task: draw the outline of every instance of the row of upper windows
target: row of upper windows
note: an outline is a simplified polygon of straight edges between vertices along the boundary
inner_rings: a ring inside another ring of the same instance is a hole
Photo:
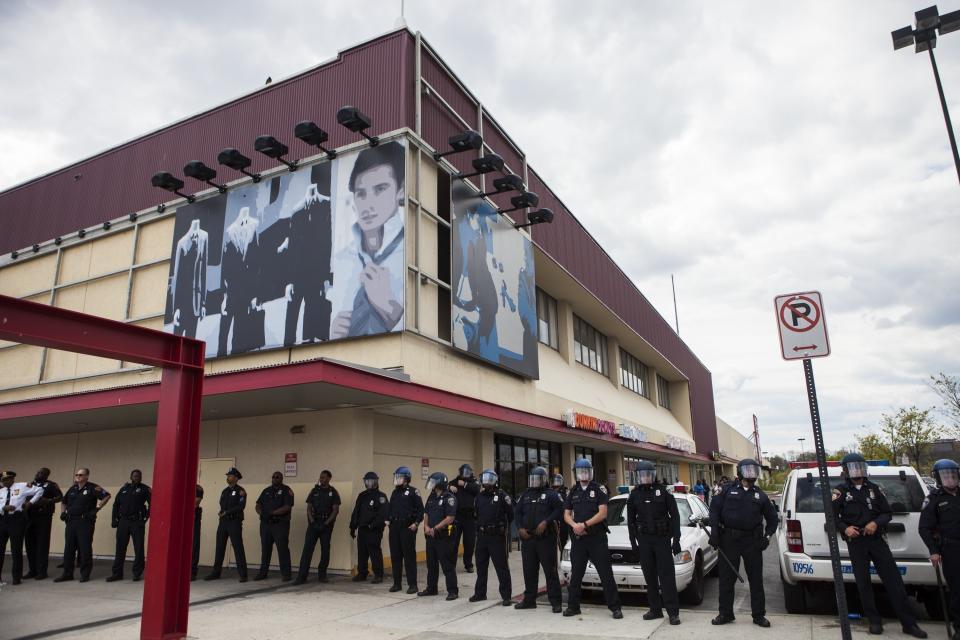
[[[574,357],[577,362],[603,375],[608,375],[608,362],[607,337],[574,313],[573,317]],[[537,293],[538,336],[540,342],[554,349],[559,349],[557,300],[538,288]],[[620,348],[620,379],[621,385],[650,400],[649,382],[650,378],[650,371],[648,366],[622,348]],[[657,397],[660,406],[670,410],[669,382],[656,373]]]

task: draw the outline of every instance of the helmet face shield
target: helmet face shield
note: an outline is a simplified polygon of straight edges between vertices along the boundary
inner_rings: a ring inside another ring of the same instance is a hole
[[[427,492],[432,492],[438,485],[438,481],[434,478],[430,478],[427,482],[426,487]]]
[[[562,487],[564,483],[564,480],[562,475],[557,474],[553,477],[552,484],[553,487]]]
[[[642,485],[649,485],[654,483],[656,475],[656,470],[641,470],[637,472],[638,478],[638,483]]]
[[[480,477],[480,481],[483,486],[496,486],[499,480],[498,476],[495,472],[489,471],[484,471]]]
[[[401,486],[406,482],[407,478],[405,474],[394,474],[393,478],[395,486]]]
[[[760,473],[760,469],[759,465],[751,464],[746,464],[741,466],[740,470],[741,478],[745,480],[755,480],[759,478]]]
[[[845,466],[845,470],[849,478],[854,479],[866,478],[868,467],[866,462],[855,461],[853,462],[848,462]]]
[[[378,479],[374,479],[370,478],[372,479],[365,479],[364,482],[366,489],[372,489],[377,487],[378,485]]]
[[[468,480],[474,478],[474,473],[472,467],[469,465],[462,465],[460,469],[460,473],[463,478]]]
[[[588,467],[583,467],[575,469],[575,474],[578,481],[583,482],[590,482],[593,478],[593,469]]]
[[[546,477],[540,474],[535,474],[531,473],[528,477],[528,486],[531,488],[543,488],[546,484]]]
[[[960,472],[955,469],[943,469],[938,472],[941,485],[945,488],[950,489],[955,489],[960,483]]]

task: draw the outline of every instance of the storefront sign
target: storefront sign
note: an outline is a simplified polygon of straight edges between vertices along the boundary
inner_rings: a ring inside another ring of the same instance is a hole
[[[295,452],[285,453],[284,474],[285,477],[297,477],[298,459],[298,454]]]
[[[612,435],[616,433],[616,424],[610,421],[579,413],[571,409],[569,409],[563,412],[563,418],[569,428],[599,433]]]
[[[624,423],[620,423],[616,429],[616,433],[619,437],[636,442],[647,442],[647,436],[645,432],[637,426]]]
[[[428,479],[430,474],[429,467],[429,458],[421,458],[421,475],[424,480]]]
[[[669,448],[679,450],[688,453],[692,453],[695,451],[695,447],[694,443],[679,437],[670,435],[666,437],[665,445]]]

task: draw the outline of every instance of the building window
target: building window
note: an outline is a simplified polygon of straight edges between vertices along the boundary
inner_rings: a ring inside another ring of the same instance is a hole
[[[607,356],[607,337],[579,317],[574,314],[574,349],[576,361],[604,375],[608,373]]]
[[[621,348],[620,353],[621,357],[620,370],[621,385],[649,399],[648,380],[648,370],[647,366]]]
[[[558,349],[558,322],[557,301],[537,287],[536,293],[537,299],[538,333],[539,341],[544,344],[554,349]]]
[[[657,477],[662,482],[669,485],[675,484],[679,479],[679,467],[677,463],[662,461],[655,461]]]
[[[588,460],[592,463],[594,458],[594,451],[592,448],[576,446],[575,449],[575,460],[580,460],[578,459],[584,458]]]
[[[669,382],[658,374],[656,376],[657,391],[658,401],[659,405],[669,410],[670,409],[669,388]]]
[[[561,465],[561,447],[560,443],[496,434],[495,439],[495,469],[499,476],[501,488],[509,494],[516,497],[526,490],[529,472],[536,466],[543,466],[552,474],[560,473]]]

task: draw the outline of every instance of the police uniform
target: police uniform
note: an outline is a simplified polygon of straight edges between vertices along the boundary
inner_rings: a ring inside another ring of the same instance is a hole
[[[450,486],[456,487],[457,507],[455,536],[453,540],[454,554],[459,547],[462,535],[463,551],[463,566],[468,573],[473,571],[477,538],[475,501],[480,492],[480,486],[476,479],[472,477],[468,479],[459,476],[451,482]],[[463,488],[458,485],[459,481],[465,482]]]
[[[568,589],[568,609],[575,612],[579,610],[581,597],[581,585],[588,560],[593,564],[602,583],[605,601],[609,609],[615,613],[622,608],[610,561],[607,537],[607,527],[604,521],[588,527],[583,536],[573,535],[571,549],[571,577]],[[592,480],[584,487],[579,481],[572,487],[567,497],[564,507],[566,511],[572,511],[573,522],[585,523],[599,512],[599,507],[608,504],[608,494],[606,488]]]
[[[24,536],[27,524],[27,518],[24,508],[29,501],[31,506],[42,498],[42,490],[22,482],[12,483],[10,487],[0,486],[0,574],[2,574],[3,562],[8,540],[10,544],[12,563],[12,584],[20,584],[22,579],[23,559],[23,546]],[[13,471],[4,472],[3,477],[11,479],[17,476]]]
[[[410,525],[419,524],[423,517],[424,507],[419,490],[408,483],[395,487],[390,497],[388,508],[388,518],[390,523],[389,538],[390,554],[392,566],[393,585],[396,591],[401,587],[402,575],[405,570],[407,577],[408,590],[417,591],[416,529],[410,530]]]
[[[335,522],[335,517],[327,525],[327,520],[332,518],[334,505],[341,505],[341,499],[336,489],[332,486],[322,487],[317,483],[307,497],[306,502],[309,510],[312,514],[312,521],[307,527],[298,575],[298,581],[305,581],[308,576],[313,555],[318,541],[321,547],[320,558],[318,566],[318,579],[326,582],[326,574],[329,562],[331,533]]]
[[[219,505],[221,514],[216,534],[216,540],[215,557],[213,571],[207,578],[216,578],[220,576],[225,556],[227,540],[230,540],[234,553],[238,573],[242,582],[247,580],[247,566],[242,535],[243,522],[246,503],[246,491],[238,484],[224,488],[220,496]]]
[[[670,617],[679,614],[679,603],[673,554],[680,539],[680,519],[676,500],[663,483],[637,484],[629,495],[627,503],[627,520],[630,531],[630,538],[639,560],[646,584],[651,618],[666,609]],[[671,545],[671,539],[677,542]]]
[[[194,520],[193,527],[192,561],[191,570],[191,580],[196,579],[198,573],[200,552],[200,542],[202,515],[203,510],[199,503],[204,498],[204,489],[200,484],[196,485]]]
[[[487,582],[489,563],[493,563],[498,578],[501,601],[509,601],[512,595],[511,575],[509,570],[507,556],[507,537],[514,514],[512,500],[507,493],[498,488],[491,490],[483,489],[475,499],[476,527],[477,540],[476,551],[476,579],[474,595],[475,600],[486,599]]]
[[[564,505],[558,493],[552,489],[545,488],[529,488],[519,497],[515,515],[518,528],[526,530],[531,538],[521,541],[521,553],[524,582],[523,600],[519,608],[532,608],[536,606],[539,572],[542,566],[545,578],[548,598],[552,606],[556,608],[562,606],[562,594],[557,565],[557,530],[567,526],[562,522]],[[541,522],[545,524],[544,532],[538,535],[534,532]]]
[[[59,579],[73,579],[75,558],[79,553],[81,582],[89,580],[92,567],[92,544],[93,532],[98,510],[98,501],[107,499],[112,495],[98,485],[87,481],[82,487],[76,483],[72,485],[63,498],[64,509],[60,518],[66,522],[65,533],[65,544],[62,575]]]
[[[872,561],[886,591],[890,603],[904,628],[916,627],[916,620],[911,611],[903,583],[895,562],[883,534],[886,526],[892,519],[892,511],[886,498],[879,486],[865,479],[860,488],[848,480],[832,491],[832,504],[837,530],[846,542],[863,611],[871,625],[882,625],[882,619],[876,607],[869,566]],[[874,521],[878,527],[874,535],[865,535],[862,528]],[[860,536],[853,538],[847,537],[845,531],[850,525],[860,529]]]
[[[151,500],[151,488],[145,484],[128,482],[120,490],[115,498],[112,513],[112,526],[117,529],[115,555],[111,577],[122,578],[125,559],[129,542],[132,537],[135,556],[132,568],[134,580],[140,580],[144,570],[144,546],[146,523],[149,517],[149,507]]]
[[[562,504],[566,502],[566,498],[568,494],[568,490],[566,486],[561,486],[555,490],[561,501],[561,515],[557,522],[557,540],[559,553],[560,551],[561,554],[569,539],[569,528],[563,520],[562,511]]]
[[[953,622],[955,630],[960,629],[960,492],[952,493],[939,486],[925,499],[919,521],[919,533],[931,555],[940,554],[942,570],[947,583],[950,596],[949,609],[949,619]]]
[[[438,593],[438,583],[440,568],[444,573],[448,597],[458,595],[458,588],[456,572],[456,548],[454,544],[457,525],[455,523],[434,531],[434,536],[426,536],[427,585],[423,595],[432,595]],[[428,526],[433,527],[449,516],[456,517],[458,505],[456,495],[449,491],[445,491],[439,495],[432,491],[425,505],[425,515]]]
[[[255,503],[259,506],[260,520],[261,562],[257,577],[262,578],[267,576],[274,546],[276,546],[281,575],[284,580],[290,580],[292,571],[289,544],[289,537],[291,514],[289,509],[283,515],[273,515],[273,512],[283,507],[292,508],[294,503],[294,493],[290,487],[282,483],[278,486],[270,485],[263,490]]]
[[[733,608],[735,586],[741,558],[749,581],[752,617],[755,621],[765,619],[765,597],[762,572],[762,553],[768,542],[768,538],[777,530],[778,518],[776,510],[766,494],[756,486],[744,488],[743,483],[738,481],[725,487],[721,494],[712,501],[710,509],[711,544],[718,547],[727,556],[734,569],[721,559],[719,582],[719,612],[721,617],[731,620],[735,618]]]
[[[383,532],[388,515],[388,507],[386,495],[377,488],[370,488],[360,493],[357,498],[350,522],[350,530],[356,532],[357,540],[357,558],[358,576],[365,578],[368,573],[368,559],[372,566],[373,574],[378,580],[382,580],[384,574],[382,544]]]
[[[25,536],[25,544],[28,566],[27,578],[45,579],[48,575],[48,567],[50,540],[52,521],[56,503],[62,500],[63,494],[57,483],[48,480],[42,482],[35,480],[31,485],[41,489],[43,493],[39,501],[30,508],[27,517],[27,526]]]

